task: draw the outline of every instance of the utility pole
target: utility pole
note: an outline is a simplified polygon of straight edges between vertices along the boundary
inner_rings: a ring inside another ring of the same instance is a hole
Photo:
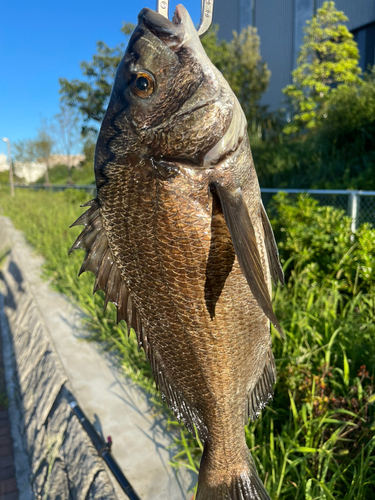
[[[9,178],[10,186],[11,196],[14,197],[14,189],[13,176],[13,172],[11,158],[11,150],[10,143],[9,139],[4,137],[3,140],[3,141],[7,143],[8,154],[9,170]]]

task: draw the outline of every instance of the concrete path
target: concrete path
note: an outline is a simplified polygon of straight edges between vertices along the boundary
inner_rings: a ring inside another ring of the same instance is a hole
[[[102,432],[105,437],[111,435],[113,442],[113,454],[127,478],[142,500],[189,500],[192,495],[187,492],[194,484],[196,477],[182,469],[177,476],[169,463],[175,451],[166,449],[173,443],[173,437],[166,432],[166,422],[162,416],[154,414],[154,410],[146,394],[121,372],[109,356],[99,352],[100,346],[83,340],[86,335],[82,326],[82,312],[68,301],[66,297],[51,290],[47,283],[41,279],[41,268],[43,259],[35,255],[32,250],[25,242],[22,233],[15,231],[8,219],[0,216],[0,224],[5,227],[13,249],[29,284],[39,309],[67,375],[77,401],[98,431]],[[122,500],[128,497],[115,485],[117,497]]]

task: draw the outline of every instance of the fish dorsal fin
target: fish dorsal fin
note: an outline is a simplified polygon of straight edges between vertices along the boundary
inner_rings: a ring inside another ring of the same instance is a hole
[[[261,216],[264,230],[265,238],[265,242],[271,275],[274,283],[276,285],[278,281],[284,286],[284,275],[282,267],[279,259],[279,255],[277,246],[273,231],[265,209],[262,201],[260,205],[261,212]]]
[[[281,335],[284,336],[282,329],[276,317],[272,307],[271,299],[264,274],[254,228],[245,202],[240,188],[233,190],[216,183],[212,187],[216,192],[220,200],[224,216],[232,241],[237,258],[243,274],[248,282],[249,287],[259,306]]]
[[[274,393],[273,386],[276,381],[276,369],[273,354],[271,349],[269,349],[264,367],[263,372],[252,391],[248,395],[245,417],[245,425],[247,425],[249,419],[254,420],[259,417],[260,413],[272,399]]]
[[[110,248],[104,226],[99,203],[97,198],[81,206],[89,206],[90,208],[77,219],[71,226],[84,225],[85,227],[72,246],[69,253],[77,249],[84,249],[86,254],[78,275],[86,271],[90,271],[96,275],[93,293],[95,293],[99,290],[103,290],[105,294],[105,299],[104,310],[109,302],[115,303],[117,309],[117,322],[125,320],[130,332],[130,327],[134,329],[137,335],[139,345],[143,347],[147,356],[148,350],[148,345],[147,338],[143,330],[141,321],[130,295],[123,278],[120,273]]]

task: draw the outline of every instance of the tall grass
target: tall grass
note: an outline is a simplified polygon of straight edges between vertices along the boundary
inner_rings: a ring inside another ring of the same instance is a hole
[[[368,226],[360,227],[353,242],[350,231],[350,220],[341,212],[330,207],[319,207],[315,201],[305,197],[293,203],[282,195],[277,197],[271,211],[286,276],[286,285],[274,290],[274,306],[286,334],[284,343],[279,339],[276,330],[272,332],[278,376],[274,399],[257,421],[245,427],[247,443],[256,462],[259,473],[273,500],[315,500],[320,499],[367,500],[375,498],[375,436],[373,375],[375,370],[375,231]],[[154,395],[155,401],[161,406],[149,368],[132,332],[128,339],[126,325],[116,325],[114,306],[102,314],[103,298],[99,293],[92,297],[93,275],[86,273],[76,278],[83,257],[77,252],[68,257],[67,252],[80,228],[66,229],[80,213],[79,203],[87,201],[84,194],[74,191],[55,193],[17,191],[14,200],[2,195],[0,205],[18,228],[22,229],[30,242],[46,259],[44,273],[58,290],[75,300],[89,315],[88,323],[93,339],[101,341],[104,347],[116,351],[121,358],[125,372]],[[202,444],[170,419],[170,423],[177,431],[175,467],[183,466],[198,472]]]

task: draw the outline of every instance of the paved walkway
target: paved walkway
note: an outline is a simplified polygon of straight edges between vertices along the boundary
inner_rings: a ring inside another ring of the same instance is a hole
[[[7,407],[7,403],[4,368],[3,353],[2,336],[0,331],[0,500],[18,500],[18,492],[15,475],[15,473],[12,440]]]

